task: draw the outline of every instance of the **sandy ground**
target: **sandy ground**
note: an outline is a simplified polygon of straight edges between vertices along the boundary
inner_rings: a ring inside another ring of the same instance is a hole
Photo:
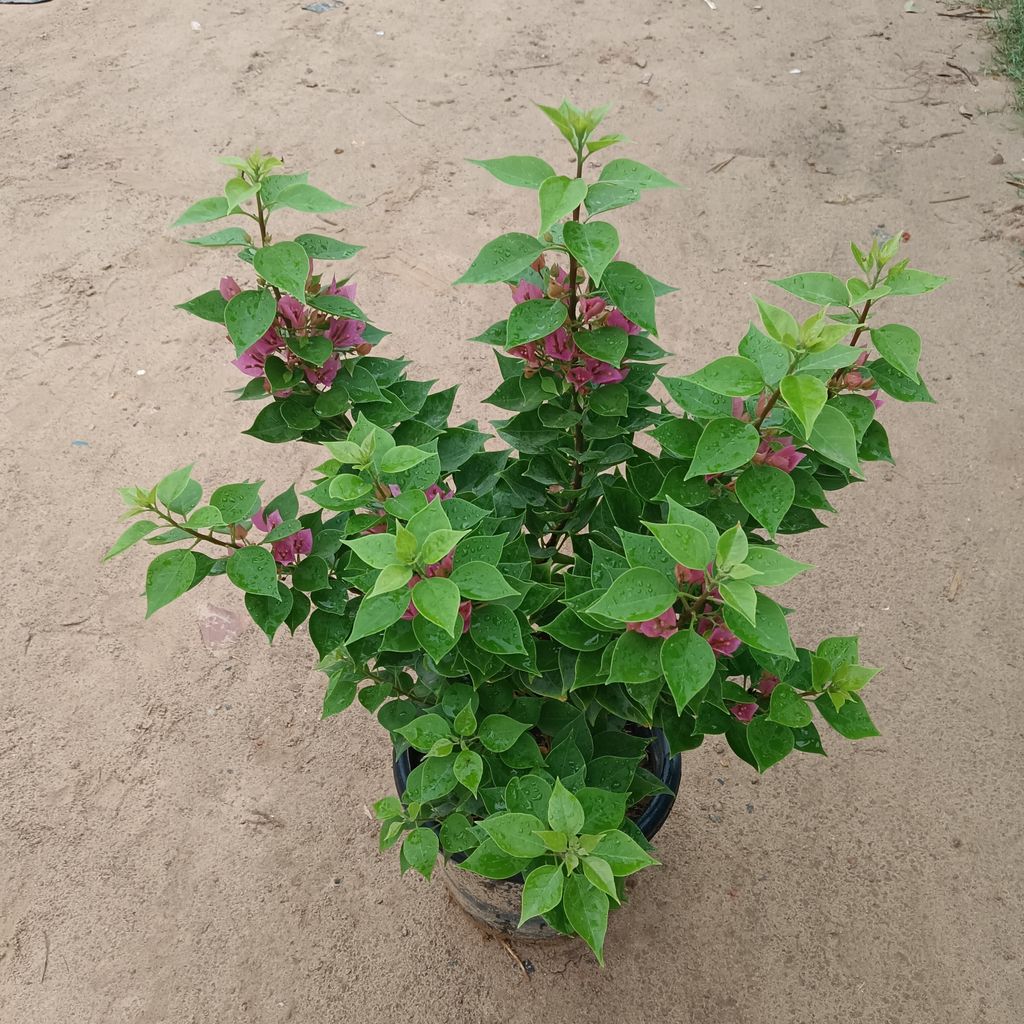
[[[924,0],[908,15],[901,0],[673,2],[358,2],[318,15],[292,2],[66,2],[0,9],[0,300],[4,313],[1,543],[11,571],[0,618],[0,1019],[11,1024],[83,1022],[613,1022],[1012,1024],[1024,1005],[1020,598],[1022,565],[1020,360],[1024,213],[1004,179],[1024,169],[1024,138],[1002,83],[986,78],[980,24],[938,16],[949,8]],[[882,740],[831,744],[831,759],[793,758],[761,779],[713,743],[685,759],[682,797],[660,840],[664,869],[645,873],[627,910],[613,917],[604,972],[574,944],[518,948],[536,968],[530,981],[432,885],[399,876],[395,857],[380,854],[364,805],[390,788],[385,738],[361,709],[320,724],[321,682],[302,636],[269,649],[254,627],[220,646],[202,639],[200,622],[240,602],[218,582],[143,623],[142,553],[102,567],[98,556],[116,533],[117,485],[150,482],[191,458],[207,483],[257,476],[283,486],[318,461],[314,450],[272,448],[238,434],[250,414],[221,395],[238,381],[223,341],[171,305],[211,286],[224,259],[180,244],[167,224],[190,200],[219,190],[217,155],[269,148],[360,209],[341,216],[345,238],[371,246],[360,259],[361,300],[426,375],[464,382],[458,411],[475,416],[494,376],[488,352],[462,341],[503,314],[500,290],[449,288],[485,239],[534,219],[527,193],[502,188],[462,159],[533,151],[564,157],[530,99],[558,101],[564,93],[587,105],[610,100],[634,155],[687,185],[616,216],[632,257],[683,290],[662,302],[661,322],[679,371],[731,350],[769,278],[807,269],[846,269],[847,240],[908,228],[915,264],[953,278],[941,293],[900,307],[926,338],[925,369],[940,405],[884,409],[899,463],[844,496],[841,518],[791,549],[821,567],[790,594],[799,640],[859,629],[867,662],[888,667],[870,690]]]

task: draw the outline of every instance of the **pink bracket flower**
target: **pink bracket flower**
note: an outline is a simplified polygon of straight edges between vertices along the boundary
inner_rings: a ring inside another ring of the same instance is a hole
[[[739,721],[746,724],[750,722],[758,710],[758,705],[755,703],[734,704],[730,709],[731,714]]]
[[[672,608],[656,617],[645,621],[627,623],[626,627],[627,631],[632,631],[651,638],[666,638],[675,634],[678,630],[678,616]]]
[[[707,641],[709,645],[718,657],[730,656],[738,650],[741,644],[740,639],[725,626],[707,618],[703,618],[698,621],[697,630]]]

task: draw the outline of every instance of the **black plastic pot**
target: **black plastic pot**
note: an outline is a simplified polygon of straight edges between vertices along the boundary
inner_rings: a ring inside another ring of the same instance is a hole
[[[469,915],[496,930],[530,939],[553,938],[559,934],[541,918],[535,918],[518,927],[523,880],[521,876],[504,880],[488,879],[457,867],[467,854],[455,854],[442,866],[442,876],[452,897]],[[681,777],[681,756],[671,755],[667,739],[661,730],[654,729],[648,751],[650,758],[649,770],[671,790],[671,794],[656,794],[634,822],[648,840],[652,840],[664,824],[674,804]],[[399,797],[404,794],[409,774],[422,758],[418,752],[407,750],[394,760],[393,772]]]

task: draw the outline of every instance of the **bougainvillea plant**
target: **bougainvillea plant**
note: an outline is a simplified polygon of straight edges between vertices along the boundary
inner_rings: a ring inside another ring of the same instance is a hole
[[[383,334],[356,303],[355,283],[336,273],[360,248],[316,233],[278,241],[268,231],[281,210],[329,214],[345,206],[267,156],[226,160],[234,171],[222,194],[191,205],[178,225],[242,219],[189,244],[235,250],[242,266],[213,289],[181,305],[226,332],[245,383],[238,398],[264,403],[247,433],[266,441],[317,443],[325,457],[309,490],[264,498],[260,482],[227,483],[204,496],[188,465],[151,487],[123,490],[131,524],[106,557],[143,540],[160,548],[146,574],[147,615],[220,573],[243,591],[247,611],[268,637],[305,626],[328,680],[322,715],[334,716],[357,701],[387,729],[396,752],[414,753],[406,790],[377,802],[381,848],[399,846],[400,863],[430,877],[439,852],[487,879],[522,877],[522,921],[541,916],[557,931],[581,936],[601,959],[608,912],[625,898],[624,878],[656,862],[634,820],[637,806],[666,787],[645,765],[651,730],[662,730],[673,753],[697,748],[707,735],[723,735],[734,753],[762,772],[792,753],[823,754],[819,725],[852,740],[877,734],[861,692],[878,670],[861,665],[855,636],[831,637],[810,648],[795,645],[775,589],[809,568],[779,551],[778,537],[819,528],[835,492],[862,479],[864,462],[891,459],[886,433],[876,415],[884,395],[902,402],[932,401],[918,371],[921,339],[912,328],[879,317],[896,299],[931,291],[944,279],[908,267],[897,236],[854,251],[855,277],[808,272],[772,282],[809,306],[800,317],[762,301],[737,350],[685,376],[662,376],[656,300],[672,290],[621,255],[619,234],[606,215],[674,182],[633,159],[603,159],[621,135],[594,135],[605,110],[540,107],[572,148],[571,174],[529,155],[472,161],[533,200],[526,228],[488,242],[457,283],[501,286],[512,307],[474,340],[493,347],[502,380],[486,402],[504,413],[491,433],[474,422],[449,423],[454,391],[406,376],[407,361],[377,354]]]

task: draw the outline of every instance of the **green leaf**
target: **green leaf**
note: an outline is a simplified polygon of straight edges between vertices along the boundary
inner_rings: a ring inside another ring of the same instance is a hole
[[[573,339],[578,348],[592,357],[619,367],[628,347],[629,337],[623,329],[614,327],[604,327],[599,329],[581,331],[573,335]]]
[[[566,917],[572,927],[593,951],[599,963],[603,966],[603,947],[607,926],[609,903],[607,895],[596,888],[580,874],[574,873],[564,882],[563,905]]]
[[[381,473],[391,475],[403,472],[427,460],[433,453],[408,445],[398,445],[384,453],[380,459],[379,468]]]
[[[260,191],[260,185],[251,183],[240,176],[236,176],[226,182],[224,192],[229,207],[229,211],[236,212]]]
[[[269,283],[293,295],[301,300],[305,299],[307,281],[310,271],[310,260],[304,248],[296,242],[289,241],[263,247],[255,252],[253,265],[257,273]]]
[[[592,651],[605,647],[610,639],[609,634],[585,622],[570,609],[565,609],[554,620],[544,625],[544,630],[553,640],[567,648],[578,651]],[[474,611],[474,622],[477,615]]]
[[[485,601],[493,601],[519,593],[508,582],[496,567],[481,561],[461,563],[451,574],[450,578],[458,587],[464,599]]]
[[[668,519],[669,523],[680,523],[694,527],[703,533],[712,549],[716,547],[720,537],[719,531],[711,521],[704,516],[680,504],[669,497],[669,512]]]
[[[784,584],[812,566],[794,560],[772,548],[762,545],[755,545],[750,547],[745,563],[759,573],[757,580],[758,586],[771,586]]]
[[[323,700],[321,718],[324,719],[340,713],[348,708],[355,698],[357,689],[356,681],[344,675],[338,675],[331,678]]]
[[[485,717],[480,724],[478,732],[478,738],[485,748],[497,754],[507,750],[513,746],[520,736],[531,727],[527,724],[523,723],[501,714],[492,714]]]
[[[542,182],[538,191],[540,210],[540,224],[539,233],[544,234],[557,222],[570,215],[583,201],[587,193],[587,183],[581,179],[555,175]]]
[[[449,579],[438,577],[419,580],[412,590],[412,600],[419,613],[449,634],[455,636],[456,624],[462,625],[459,613],[460,596],[458,587]]]
[[[836,276],[825,273],[805,273],[770,282],[802,299],[820,306],[847,306],[851,300],[846,284]]]
[[[764,302],[756,297],[754,300],[758,307],[764,327],[770,337],[789,348],[793,348],[797,345],[799,338],[799,327],[794,317],[787,311]]]
[[[757,715],[749,724],[746,731],[746,738],[751,752],[757,764],[758,771],[762,773],[788,755],[794,748],[794,737],[791,729],[777,723],[762,715]]]
[[[510,878],[522,872],[529,865],[529,860],[522,858],[515,858],[501,850],[489,837],[458,865],[463,869],[488,878],[500,880]]]
[[[437,835],[432,829],[424,827],[418,827],[408,833],[401,848],[402,872],[409,866],[417,871],[426,879],[430,879],[439,851],[439,840]]]
[[[877,736],[881,734],[872,721],[861,699],[855,695],[850,695],[841,708],[837,711],[827,694],[815,700],[815,706],[821,715],[835,731],[846,738],[853,740]]]
[[[380,533],[348,539],[342,542],[353,551],[361,561],[374,568],[383,570],[395,564],[398,560],[395,535],[386,533]]]
[[[917,332],[910,328],[899,324],[892,324],[870,330],[872,341],[880,354],[886,362],[914,382],[919,380],[917,370],[921,352],[921,339]]]
[[[200,200],[189,207],[174,223],[174,227],[192,224],[209,222],[227,216],[229,211],[228,201],[223,195]]]
[[[764,465],[752,465],[737,478],[735,488],[736,495],[743,507],[774,537],[780,522],[793,504],[796,492],[795,483],[790,475],[775,467]]]
[[[521,897],[521,915],[519,923],[520,928],[526,921],[548,912],[558,906],[562,899],[564,876],[560,865],[543,865],[536,868],[526,876]]]
[[[641,190],[668,187],[677,188],[678,184],[651,168],[631,159],[617,159],[609,162],[602,170],[599,177],[600,181],[630,186]]]
[[[584,876],[592,885],[618,904],[619,900],[614,876],[608,863],[599,857],[591,855],[583,858],[582,865]]]
[[[331,480],[328,486],[328,493],[330,497],[339,501],[352,504],[372,491],[372,486],[369,482],[354,474],[340,474]]]
[[[468,160],[469,163],[482,167],[496,178],[504,183],[517,187],[536,189],[547,179],[556,175],[554,170],[545,160],[531,156],[510,156],[486,160]]]
[[[721,417],[709,421],[698,442],[690,468],[685,479],[728,472],[750,461],[760,444],[760,434],[753,425],[730,417]]]
[[[322,294],[306,296],[306,304],[327,313],[332,316],[366,322],[367,318],[365,313],[350,300],[341,295]]]
[[[853,425],[838,409],[827,404],[820,412],[808,440],[809,445],[826,457],[842,466],[858,472],[860,468],[857,451],[857,440]]]
[[[794,353],[779,341],[765,333],[758,327],[750,322],[747,332],[739,344],[739,352],[757,364],[761,371],[765,381],[770,387],[774,387],[789,370],[794,359]],[[803,358],[809,358],[804,352]]]
[[[621,383],[605,384],[590,394],[588,405],[590,412],[599,416],[612,417],[624,416],[628,412],[629,396],[629,390]],[[613,425],[614,436],[618,436],[619,428]]]
[[[415,718],[395,731],[404,738],[417,750],[427,753],[438,740],[450,738],[451,729],[446,719],[441,715],[434,713],[428,713]]]
[[[453,768],[456,779],[476,796],[483,777],[483,760],[479,754],[471,750],[462,750],[456,757]]]
[[[245,592],[278,598],[277,565],[270,551],[264,547],[251,546],[238,549],[229,557],[226,567],[226,574],[233,583]]]
[[[884,283],[889,288],[892,295],[918,295],[933,291],[945,283],[949,279],[909,268],[904,268],[903,270],[890,273]]]
[[[712,560],[712,552],[704,533],[693,526],[682,524],[661,524],[645,523],[662,547],[676,563],[691,569],[704,570]]]
[[[722,534],[716,546],[715,557],[717,563],[721,568],[732,569],[745,561],[749,547],[747,537],[739,523]]]
[[[508,810],[532,814],[546,821],[547,809],[551,793],[551,785],[543,778],[538,775],[514,775],[506,785],[505,802]]]
[[[585,819],[585,813],[582,804],[563,784],[560,779],[555,779],[547,811],[547,820],[552,830],[563,832],[570,837],[578,835],[583,826]]]
[[[424,540],[417,557],[420,562],[427,565],[431,565],[439,562],[452,552],[457,544],[469,531],[465,530],[448,530],[442,529],[432,533]]]
[[[194,552],[186,550],[177,549],[162,553],[152,560],[147,569],[145,587],[147,602],[146,619],[191,588],[196,574],[197,562]]]
[[[828,391],[825,384],[818,378],[804,374],[784,376],[780,384],[781,394],[789,407],[799,419],[805,430],[805,436],[810,436],[816,421],[828,398]]]
[[[247,519],[258,509],[261,482],[224,485],[216,489],[210,497],[209,504],[219,511],[224,523],[235,524]]]
[[[727,356],[715,360],[687,378],[713,393],[734,397],[743,397],[760,394],[766,384],[757,365],[749,359],[742,356]]]
[[[238,245],[251,245],[251,238],[242,228],[232,227],[217,231],[205,236],[186,240],[186,244],[204,247],[222,247]]]
[[[367,596],[373,596],[394,591],[406,586],[412,575],[412,571],[407,565],[391,564],[382,569],[371,591]]]
[[[603,273],[603,287],[614,305],[626,317],[657,337],[657,330],[655,320],[655,298],[653,288],[647,275],[631,264],[620,261],[612,261]]]
[[[592,154],[617,143],[624,141],[626,137],[622,134],[612,133],[597,139],[588,139],[586,145],[588,154]]]
[[[183,514],[190,512],[197,504],[202,492],[201,486],[195,481],[191,479],[191,464],[173,472],[162,479],[156,487],[156,496],[159,501],[164,503],[170,510]]]
[[[644,868],[659,863],[644,851],[636,841],[621,831],[613,831],[605,834],[592,852],[607,862],[616,877],[628,876]]]
[[[235,347],[236,355],[240,355],[247,348],[263,337],[272,325],[277,313],[277,306],[273,294],[267,290],[256,290],[242,291],[228,302],[224,312],[224,322]]]
[[[585,223],[569,221],[563,226],[563,242],[568,250],[587,271],[594,285],[599,285],[603,273],[618,251],[620,246],[619,235],[613,225],[603,222],[592,221]]]
[[[208,505],[196,509],[188,518],[187,525],[193,529],[200,529],[225,525],[222,514],[217,510]]]
[[[365,597],[360,601],[347,643],[352,643],[366,636],[381,632],[399,620],[409,606],[409,597],[407,592],[397,590],[370,597]]]
[[[813,717],[809,705],[802,699],[794,688],[789,683],[778,683],[772,691],[770,700],[769,719],[783,726],[799,729],[811,723]]]
[[[587,610],[591,613],[605,615],[620,622],[639,622],[654,618],[667,610],[674,604],[678,594],[675,584],[662,573],[650,568],[641,567],[628,570],[615,580],[604,595]]]
[[[707,641],[693,630],[681,630],[666,640],[661,651],[662,670],[674,700],[678,714],[682,714],[687,704],[708,682],[714,674],[716,666],[716,656]]]
[[[102,557],[102,561],[107,561],[131,547],[155,529],[159,528],[161,524],[144,521],[137,521],[129,526]]]
[[[178,304],[174,308],[182,309],[202,319],[218,324],[223,324],[227,303],[221,294],[219,290],[211,290],[193,298],[184,303]]]
[[[885,360],[877,359],[866,363],[862,371],[864,375],[873,377],[876,384],[887,394],[899,401],[934,403],[933,398],[919,376],[912,380],[903,373],[894,369]]]
[[[473,826],[465,815],[459,812],[449,814],[442,824],[440,838],[445,850],[450,854],[470,850],[479,845],[480,840],[473,830]]]
[[[752,625],[746,617],[727,606],[724,609],[725,624],[741,641],[754,649],[777,655],[793,660],[797,658],[790,636],[784,613],[777,603],[759,592],[757,596],[756,613],[756,625]]]
[[[421,615],[417,615],[412,621],[415,641],[428,653],[435,663],[439,662],[455,647],[461,635],[452,635]]]
[[[480,826],[502,851],[516,857],[531,858],[543,855],[545,851],[545,844],[535,833],[543,829],[543,823],[533,815],[523,813],[508,812],[488,817],[480,822]]]
[[[608,681],[630,684],[643,684],[661,676],[660,651],[662,644],[660,640],[649,638],[633,631],[625,631],[619,638],[614,647]]]
[[[640,196],[640,188],[612,182],[595,182],[588,187],[585,203],[587,212],[590,217],[637,202]]]
[[[595,835],[619,828],[625,817],[628,794],[624,792],[619,793],[593,787],[583,787],[575,794],[584,810],[585,819],[581,830],[584,834]]]
[[[293,591],[284,584],[279,582],[277,597],[247,593],[244,600],[246,608],[255,623],[267,636],[271,643],[277,630],[288,617],[292,609],[294,601]]]
[[[329,573],[329,568],[326,560],[318,555],[310,554],[292,569],[292,584],[296,589],[309,593],[326,589],[330,586]],[[296,534],[301,528],[301,523],[293,521]],[[273,533],[267,537],[273,538]]]
[[[404,809],[398,797],[394,796],[387,796],[374,802],[373,807],[376,820],[384,822],[391,819],[404,817]]]
[[[427,757],[410,772],[406,789],[407,799],[423,803],[428,803],[441,799],[456,788],[458,784],[453,772],[454,754],[442,757]]]
[[[439,498],[434,498],[427,506],[416,513],[408,520],[408,531],[420,542],[424,541],[426,537],[437,530],[450,528],[451,524],[446,514]]]
[[[364,454],[360,446],[347,440],[327,441],[323,444],[333,458],[344,464],[351,465],[364,462]]]
[[[558,300],[535,299],[516,304],[510,313],[507,322],[507,348],[539,339],[551,334],[564,324],[568,315],[568,309],[564,303]]]
[[[500,655],[526,654],[519,622],[512,611],[508,608],[500,605],[489,605],[474,610],[471,622],[470,635],[478,647],[490,653]]]
[[[319,189],[304,183],[299,182],[290,185],[281,190],[273,201],[273,206],[281,206],[302,212],[315,213],[328,213],[352,208],[349,204],[338,201]]]
[[[718,586],[725,605],[743,615],[753,626],[756,622],[757,595],[750,583],[740,580],[733,580],[729,581],[721,581]]]
[[[364,248],[363,246],[348,244],[332,238],[316,234],[307,233],[298,235],[295,240],[304,250],[310,259],[331,260],[342,260],[349,259]]]
[[[543,246],[535,237],[521,233],[510,233],[501,236],[485,245],[465,273],[453,283],[458,284],[478,284],[502,282],[514,277],[527,268],[543,251]]]

